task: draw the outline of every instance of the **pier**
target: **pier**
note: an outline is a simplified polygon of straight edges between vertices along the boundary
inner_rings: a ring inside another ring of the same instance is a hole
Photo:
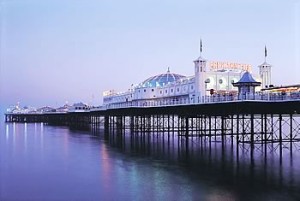
[[[51,125],[60,125],[82,127],[104,128],[106,136],[116,131],[121,138],[124,134],[140,133],[148,133],[159,132],[168,134],[172,133],[183,138],[198,138],[205,141],[214,142],[248,143],[252,145],[256,144],[277,143],[282,144],[300,141],[300,85],[274,86],[271,81],[271,65],[267,63],[267,47],[264,51],[265,55],[264,62],[258,66],[259,72],[259,77],[251,73],[252,65],[239,63],[208,61],[202,57],[202,40],[200,40],[200,55],[194,62],[194,75],[186,76],[174,73],[168,68],[167,72],[153,76],[136,85],[132,84],[128,90],[120,92],[109,90],[103,92],[103,105],[95,108],[82,103],[77,103],[70,107],[66,105],[56,110],[48,107],[23,113],[18,107],[5,114],[5,122],[41,122]]]
[[[104,128],[106,134],[116,131],[118,135],[122,136],[126,133],[150,133],[160,132],[168,134],[172,133],[181,137],[192,138],[196,137],[209,142],[216,141],[223,143],[227,142],[236,143],[249,143],[253,145],[259,143],[263,144],[268,143],[290,143],[300,141],[300,100],[275,101],[257,101],[245,100],[243,101],[237,101],[214,103],[200,104],[178,105],[143,107],[129,107],[109,109],[93,109],[83,112],[50,113],[34,114],[18,114],[6,113],[5,118],[6,122],[20,122],[22,123],[41,122],[52,125],[81,126],[90,126],[96,128]]]

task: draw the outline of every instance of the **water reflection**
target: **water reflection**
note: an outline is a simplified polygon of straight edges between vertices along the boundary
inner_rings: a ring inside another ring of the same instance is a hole
[[[25,150],[24,149],[25,153],[27,149],[27,132],[28,134],[27,129],[27,123],[24,123],[24,148]]]
[[[43,150],[44,139],[43,124],[30,124],[26,123],[22,124],[14,123],[8,123],[6,124],[5,125],[5,140],[7,145],[13,150],[18,150],[26,152],[28,148],[29,143],[31,143],[32,139],[40,145]]]
[[[44,145],[44,124],[42,123],[40,123],[40,144],[43,151]]]
[[[283,144],[281,155],[277,144],[271,144],[250,146],[250,144],[239,144],[212,142],[197,137],[193,138],[177,137],[177,133],[130,133],[114,132],[107,134],[101,129],[76,130],[65,127],[55,127],[39,124],[6,124],[0,137],[4,139],[4,146],[0,146],[1,161],[0,166],[1,178],[0,182],[1,188],[0,200],[114,200],[253,200],[299,200],[300,185],[299,144]],[[292,146],[292,151],[286,148]]]
[[[210,185],[218,186],[218,192],[211,192],[207,198],[209,200],[218,200],[219,196],[226,194],[228,200],[236,200],[237,192],[239,198],[250,197],[252,199],[259,198],[267,193],[272,198],[277,196],[288,199],[300,198],[300,177],[299,173],[300,167],[299,156],[300,156],[298,143],[286,143],[281,147],[277,144],[257,144],[253,146],[249,144],[239,144],[212,142],[206,141],[200,138],[189,138],[181,137],[168,133],[130,133],[122,134],[115,132],[108,137],[107,143],[111,146],[116,147],[123,153],[136,157],[147,157],[154,161],[158,161],[170,165],[179,165],[185,168],[193,177],[203,181],[209,181]],[[226,189],[220,194],[220,187]],[[159,175],[155,178],[159,182]]]
[[[6,124],[6,141],[8,141],[9,137],[9,126],[10,125]]]
[[[13,138],[13,147],[15,147],[16,135],[16,123],[13,123],[13,134],[12,132]]]

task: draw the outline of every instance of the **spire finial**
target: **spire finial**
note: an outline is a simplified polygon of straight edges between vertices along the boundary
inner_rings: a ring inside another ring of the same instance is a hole
[[[170,67],[168,67],[167,73],[170,73]]]
[[[265,60],[266,62],[267,52],[267,48],[265,44]]]

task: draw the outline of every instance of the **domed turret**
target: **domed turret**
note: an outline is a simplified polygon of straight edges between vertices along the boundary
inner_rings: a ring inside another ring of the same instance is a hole
[[[168,68],[168,70],[167,73],[161,74],[159,74],[155,76],[153,76],[147,79],[138,85],[140,87],[156,87],[163,86],[170,83],[175,82],[180,79],[185,78],[185,76],[173,73],[170,72]]]
[[[254,98],[255,94],[255,87],[261,85],[261,83],[256,81],[248,71],[244,73],[242,77],[238,82],[234,83],[233,82],[233,86],[238,87],[238,91],[239,99],[248,99],[249,95],[252,98]]]

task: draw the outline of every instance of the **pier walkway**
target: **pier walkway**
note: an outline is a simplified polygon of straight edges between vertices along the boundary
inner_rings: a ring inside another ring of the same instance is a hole
[[[143,133],[160,132],[175,133],[179,136],[190,137],[199,137],[205,140],[212,141],[219,141],[223,142],[228,141],[239,143],[274,143],[295,142],[300,141],[300,100],[295,99],[281,100],[276,101],[252,100],[239,100],[235,101],[213,102],[198,104],[181,104],[157,106],[131,106],[116,108],[96,108],[86,111],[78,111],[63,113],[29,113],[25,114],[11,113],[6,113],[5,118],[6,122],[42,122],[54,125],[66,125],[70,126],[83,125],[90,125],[98,127],[103,127],[106,133],[108,133],[113,130],[117,130],[120,134],[136,132],[145,132]]]

